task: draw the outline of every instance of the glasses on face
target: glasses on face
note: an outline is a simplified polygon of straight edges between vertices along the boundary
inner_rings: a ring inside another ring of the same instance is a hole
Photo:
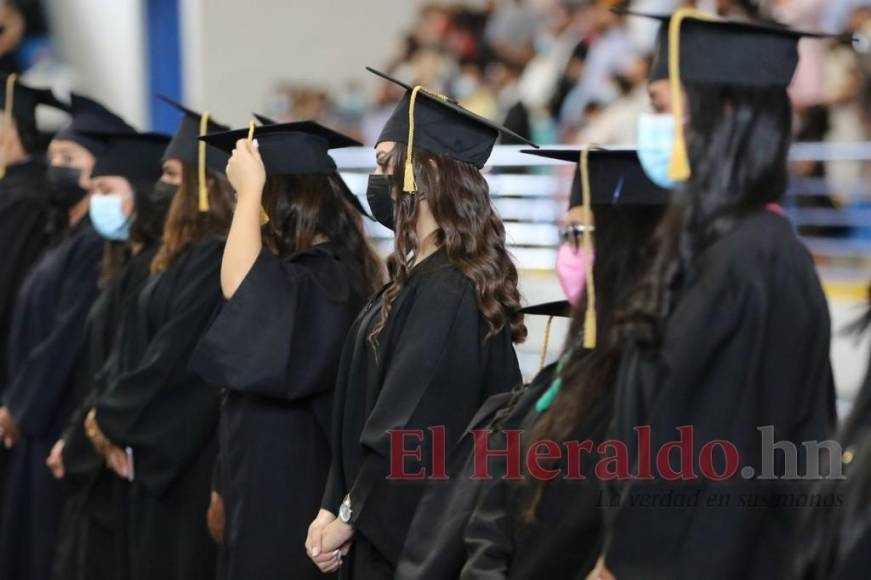
[[[583,224],[572,223],[559,230],[560,239],[562,243],[570,243],[576,248],[580,247],[584,232],[586,231],[586,227]],[[595,227],[590,225],[590,232],[595,231]]]

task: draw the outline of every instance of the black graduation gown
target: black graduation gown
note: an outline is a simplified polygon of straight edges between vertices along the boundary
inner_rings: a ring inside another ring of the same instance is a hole
[[[392,578],[414,513],[427,481],[388,480],[391,446],[389,429],[420,429],[426,434],[420,446],[422,461],[406,460],[406,471],[412,473],[422,467],[431,473],[433,448],[429,427],[444,427],[446,448],[451,449],[481,404],[491,395],[512,389],[522,380],[508,327],[486,341],[487,323],[477,307],[473,283],[449,263],[446,253],[441,249],[413,268],[406,285],[393,303],[388,321],[380,336],[377,362],[368,337],[378,320],[383,295],[379,295],[356,320],[345,343],[337,379],[334,411],[332,464],[321,507],[336,514],[345,495],[350,494],[353,513],[351,523],[357,533],[347,562],[342,566],[342,576],[367,579]]]
[[[807,491],[807,482],[741,480],[740,471],[745,465],[761,471],[762,437],[758,427],[775,426],[774,440],[793,442],[801,452],[803,441],[822,441],[829,435],[834,419],[834,391],[829,359],[830,325],[827,304],[811,258],[786,219],[768,211],[759,211],[743,219],[699,255],[679,301],[665,326],[662,345],[658,350],[630,347],[624,355],[618,379],[615,419],[617,437],[627,443],[631,458],[637,456],[635,426],[651,425],[653,450],[678,438],[677,426],[694,426],[692,451],[697,475],[701,446],[715,439],[729,440],[739,452],[739,475],[722,483],[703,478],[677,483],[636,480],[619,485],[621,505],[609,515],[610,538],[606,551],[606,564],[619,580],[681,578],[780,578],[795,546],[791,536],[801,510],[789,507],[790,498]],[[774,473],[783,473],[783,453],[776,452]],[[656,509],[649,507],[650,498],[668,502],[668,507]],[[723,453],[714,454],[714,469],[723,470]],[[804,469],[804,453],[798,452],[799,473]]]
[[[7,167],[6,175],[0,182],[0,245],[3,249],[3,258],[0,262],[0,392],[8,381],[7,365],[8,345],[14,305],[19,287],[30,269],[48,245],[47,222],[48,209],[45,178],[45,166],[42,162],[35,160]]]
[[[53,577],[57,580],[84,580],[116,577],[126,565],[116,560],[119,550],[115,540],[122,536],[115,508],[119,495],[127,485],[106,468],[104,459],[93,447],[84,430],[85,417],[105,388],[105,379],[109,372],[106,366],[116,340],[123,313],[133,304],[150,273],[150,266],[157,249],[154,245],[139,250],[99,294],[88,316],[85,345],[78,363],[77,407],[70,419],[63,437],[65,442],[64,455],[66,501]]]
[[[814,487],[814,496],[822,499],[806,515],[795,535],[799,547],[791,580],[849,580],[866,577],[871,569],[871,500],[867,491],[871,488],[871,360],[869,364],[864,384],[854,402],[853,408],[843,427],[834,439],[838,441],[850,460],[842,463],[843,478],[824,479]]]
[[[502,430],[519,428],[522,421],[539,397],[550,385],[556,362],[542,369],[536,377],[519,392],[501,393],[488,398],[473,418],[455,449],[448,470],[450,479],[442,481],[431,481],[418,506],[408,532],[396,574],[397,580],[435,580],[458,577],[466,559],[464,532],[476,506],[481,491],[487,482],[474,479],[474,445],[473,430],[491,430],[487,445],[491,449],[504,449],[506,445]],[[495,478],[504,473],[504,459],[492,459],[489,464],[491,476]]]
[[[310,521],[316,516],[329,468],[329,442],[332,396],[340,354],[347,331],[366,300],[362,282],[332,243],[323,243],[282,260],[263,250],[233,297],[226,304],[197,349],[191,366],[207,383],[225,386],[220,432],[221,482],[225,511],[225,543],[221,577],[230,580],[257,579],[318,578],[324,577],[302,549]]]
[[[3,258],[0,262],[0,394],[9,380],[7,369],[8,346],[15,301],[19,288],[26,275],[48,245],[47,216],[49,209],[46,199],[45,166],[41,161],[32,160],[27,162],[7,167],[6,175],[0,182],[0,245],[3,249]],[[0,446],[0,496],[2,498],[8,454],[5,447]]]
[[[566,480],[568,457],[546,468],[561,469],[563,475],[544,485],[542,498],[537,508],[534,521],[528,522],[527,512],[540,485],[526,473],[523,479],[515,481],[501,479],[485,482],[464,534],[468,555],[460,579],[492,579],[533,580],[541,578],[552,580],[585,579],[594,566],[601,552],[604,534],[601,500],[602,492],[593,470],[598,454],[582,453],[581,470],[585,480]],[[613,411],[613,398],[609,395],[597,400],[567,440],[582,442],[589,440],[595,445],[602,441]],[[523,458],[531,442],[530,436],[542,416],[532,403],[519,425],[524,433]]]
[[[193,244],[164,272],[149,277],[133,306],[126,315],[117,349],[117,370],[96,404],[96,421],[107,437],[117,445],[133,450],[134,478],[130,491],[128,539],[131,580],[182,580],[213,579],[215,572],[215,546],[208,534],[205,519],[209,502],[211,477],[217,446],[216,435],[219,407],[218,389],[202,380],[189,369],[189,360],[220,301],[220,267],[224,241],[212,239]]]
[[[22,285],[17,303],[9,347],[9,382],[3,394],[3,402],[21,430],[21,439],[10,452],[0,537],[0,578],[45,579],[49,577],[63,502],[63,486],[61,481],[55,480],[45,465],[45,460],[68,420],[75,388],[75,365],[84,337],[84,327],[88,311],[97,294],[97,283],[103,240],[93,229],[86,217],[71,230],[65,240],[44,254]]]

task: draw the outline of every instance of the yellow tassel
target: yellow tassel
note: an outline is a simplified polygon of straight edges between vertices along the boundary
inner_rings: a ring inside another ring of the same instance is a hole
[[[260,212],[260,224],[261,226],[269,223],[270,219],[265,209],[261,205]],[[249,142],[253,142],[254,135],[256,124],[254,120],[250,120],[248,134],[247,139]]]
[[[414,111],[418,93],[422,91],[426,94],[446,102],[449,100],[446,96],[434,91],[427,89],[420,85],[416,85],[412,90],[409,103],[409,125],[405,166],[403,191],[409,193],[415,193],[417,189],[413,171],[413,162],[412,155],[415,129]]]
[[[4,117],[4,134],[8,134],[13,122],[14,85],[17,80],[17,74],[11,74],[7,76],[6,87]],[[4,156],[0,161],[0,179],[4,179],[6,172],[6,161]]]
[[[583,219],[583,229],[582,246],[587,256],[593,256],[593,241],[592,232],[593,228],[592,217],[593,219],[590,187],[588,159],[590,148],[586,147],[581,152],[579,167],[582,187]],[[589,259],[587,263],[586,280],[586,294],[587,306],[585,315],[584,334],[584,348],[591,349],[596,348],[596,300],[594,276],[593,259]]]
[[[199,202],[198,206],[199,212],[209,212],[209,202],[206,169],[206,150],[207,144],[203,141],[199,141],[198,146],[198,184]],[[207,112],[201,113],[199,135],[202,136],[208,132],[208,123],[210,114]]]
[[[539,370],[544,368],[548,347],[550,330],[554,316],[549,316],[546,323],[543,345],[540,358],[540,363]]]
[[[669,168],[669,178],[675,181],[685,181],[689,179],[691,173],[683,124],[684,114],[684,106],[680,75],[680,30],[683,22],[687,17],[707,21],[718,21],[718,18],[692,8],[686,7],[674,12],[669,23],[668,39],[669,53],[668,57],[669,77],[673,116],[675,117],[675,138]]]
[[[408,116],[409,114],[409,124],[406,155],[403,192],[413,193],[417,191],[416,183],[414,178],[413,169],[413,161],[412,156],[415,127],[414,122],[414,112],[417,95],[422,88],[419,84],[412,91],[410,98]]]

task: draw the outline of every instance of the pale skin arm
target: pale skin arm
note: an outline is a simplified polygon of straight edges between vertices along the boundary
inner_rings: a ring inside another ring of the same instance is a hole
[[[245,139],[239,139],[227,167],[227,176],[237,195],[237,201],[223,256],[221,271],[221,287],[225,298],[229,299],[234,295],[255,262],[262,248],[260,217],[262,194],[266,178],[266,172],[258,148],[257,141],[250,143]]]

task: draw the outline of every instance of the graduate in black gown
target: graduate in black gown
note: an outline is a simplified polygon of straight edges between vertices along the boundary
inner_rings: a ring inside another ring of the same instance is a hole
[[[86,420],[86,431],[98,450],[103,450],[117,475],[131,482],[127,513],[118,515],[126,524],[125,549],[120,557],[130,563],[122,579],[212,579],[215,573],[216,546],[208,534],[204,515],[208,504],[211,475],[217,448],[218,388],[206,383],[188,369],[189,359],[220,301],[219,274],[224,241],[232,215],[233,193],[223,173],[228,157],[219,150],[197,144],[202,127],[215,131],[227,128],[199,116],[193,124],[184,120],[166,153],[163,175],[181,174],[181,183],[170,204],[161,245],[151,264],[151,275],[122,319],[119,337],[110,356],[110,375],[105,380],[105,388]]]
[[[866,577],[871,566],[871,499],[868,492],[871,487],[871,360],[869,360],[864,382],[854,402],[852,410],[834,438],[840,446],[842,466],[838,473],[844,477],[827,479],[815,486],[814,495],[820,498],[798,528],[796,538],[799,548],[791,578],[795,580],[849,580]],[[851,330],[859,335],[868,331],[871,326],[871,303],[867,311]]]
[[[221,417],[219,489],[222,493],[225,517],[224,555],[220,577],[228,580],[314,578],[324,576],[302,550],[308,524],[317,513],[329,467],[332,396],[342,346],[349,327],[365,303],[383,285],[381,262],[364,235],[361,203],[345,188],[328,150],[360,144],[312,121],[270,125],[255,131],[256,144],[247,140],[248,129],[207,136],[203,139],[233,153],[227,174],[237,193],[237,204],[223,259],[220,282],[227,302],[198,347],[191,364],[205,381],[225,388]],[[261,227],[261,206],[270,220]]]
[[[605,439],[613,412],[614,384],[622,350],[612,331],[622,303],[633,289],[649,255],[651,235],[667,202],[667,192],[653,184],[644,174],[635,152],[590,149],[582,153],[575,150],[535,150],[523,152],[579,163],[582,168],[573,183],[566,239],[558,254],[557,272],[568,299],[574,305],[569,333],[556,369],[545,369],[532,385],[547,384],[545,392],[531,388],[523,415],[515,423],[520,430],[520,457],[524,457],[543,440],[557,443],[561,457],[523,463],[521,477],[515,481],[496,477],[484,484],[464,534],[467,557],[461,578],[563,579],[586,578],[599,556],[604,536],[600,486],[593,468],[601,455],[595,450],[581,453],[570,449],[567,442],[591,442],[595,447]],[[589,195],[583,195],[583,182],[589,183]],[[591,222],[584,221],[591,205]],[[594,288],[595,300],[587,299]],[[557,313],[544,308],[542,313]]]
[[[802,511],[791,507],[807,490],[805,467],[813,464],[801,442],[826,440],[835,417],[833,383],[829,359],[830,323],[827,304],[812,258],[777,205],[786,190],[792,111],[786,89],[797,65],[799,33],[782,28],[709,20],[695,12],[683,10],[664,20],[654,78],[669,79],[672,113],[656,120],[670,124],[639,134],[639,156],[652,179],[679,183],[657,236],[657,252],[618,325],[618,332],[628,342],[618,375],[614,435],[627,446],[624,460],[614,451],[613,500],[603,558],[591,577],[654,580],[662,578],[777,578],[783,575],[796,547],[791,534]],[[795,472],[790,475],[784,453],[765,447],[765,437],[796,446]],[[650,458],[668,443],[683,440],[683,454],[674,453],[669,463]],[[649,447],[636,428],[649,427]]]
[[[20,286],[32,266],[56,237],[58,220],[55,216],[67,210],[60,207],[67,207],[58,202],[56,210],[51,204],[51,189],[46,182],[46,166],[35,117],[36,108],[41,105],[64,109],[49,90],[32,88],[17,82],[14,77],[7,77],[7,83],[14,83],[12,104],[6,107],[6,92],[0,90],[0,101],[6,119],[1,130],[3,147],[2,158],[6,160],[0,181],[0,242],[5,251],[0,262],[0,393],[9,380],[7,367],[10,333],[15,301]],[[0,497],[2,497],[8,453],[5,447],[0,446]],[[80,198],[67,200],[72,206]]]
[[[159,244],[172,192],[154,186],[161,173],[161,158],[169,138],[150,134],[115,134],[104,138],[107,149],[97,160],[92,176],[94,187],[91,208],[92,220],[99,233],[106,239],[101,276],[101,290],[88,316],[85,342],[78,363],[76,407],[61,438],[55,446],[49,464],[55,476],[65,480],[66,499],[53,578],[60,579],[116,578],[123,564],[116,561],[116,540],[123,535],[116,517],[115,505],[117,476],[106,467],[104,457],[94,449],[84,429],[85,417],[104,388],[105,370],[124,313],[135,301],[138,292],[150,273],[150,265]]]
[[[7,348],[9,364],[0,415],[0,429],[10,452],[0,529],[0,577],[45,579],[49,576],[63,501],[63,484],[53,478],[46,466],[46,459],[66,424],[75,390],[75,365],[84,337],[85,318],[96,295],[103,239],[94,229],[88,216],[90,176],[95,160],[95,149],[63,132],[48,146],[54,192],[51,200],[67,215],[68,228],[60,242],[44,254],[28,275],[19,292]]]
[[[339,367],[335,398],[332,464],[319,515],[310,526],[305,548],[323,571],[334,571],[341,566],[343,578],[393,578],[405,536],[427,481],[391,472],[391,430],[421,430],[422,439],[406,438],[410,451],[419,450],[420,458],[404,461],[405,473],[429,472],[444,462],[478,408],[490,395],[511,390],[522,382],[512,342],[525,339],[515,267],[506,251],[504,227],[492,208],[487,184],[480,171],[502,129],[437,94],[398,83],[408,90],[382,132],[376,150],[378,170],[370,179],[367,195],[375,219],[396,231],[395,249],[388,261],[391,282],[368,304],[350,329]],[[348,554],[349,561],[342,566],[341,554]]]
[[[48,89],[36,89],[17,82],[14,77],[6,77],[14,83],[12,105],[7,107],[5,91],[0,91],[0,106],[10,122],[2,130],[3,156],[5,163],[0,180],[0,243],[4,249],[4,258],[0,263],[0,392],[8,379],[7,366],[8,342],[14,302],[20,285],[30,269],[51,241],[49,222],[50,200],[54,200],[59,209],[65,211],[80,201],[83,196],[79,191],[66,199],[51,191],[46,180],[46,165],[42,150],[38,148],[39,135],[35,117],[37,107],[43,105],[58,109],[65,109]]]

